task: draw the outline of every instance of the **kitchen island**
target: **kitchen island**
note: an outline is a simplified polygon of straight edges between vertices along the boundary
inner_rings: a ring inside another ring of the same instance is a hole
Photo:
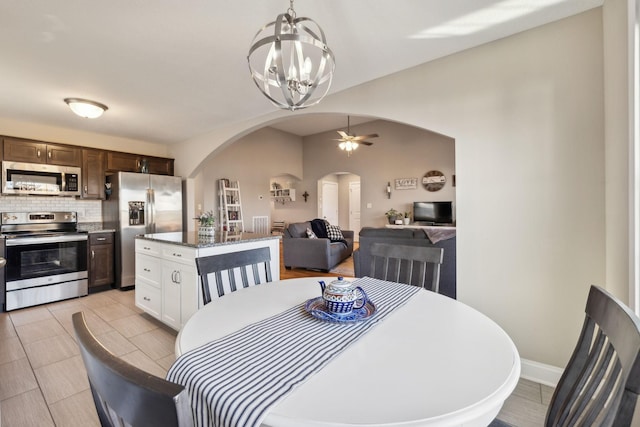
[[[195,259],[199,257],[240,251],[258,248],[269,247],[271,255],[271,270],[273,278],[280,278],[279,242],[281,236],[266,235],[246,232],[236,233],[220,232],[212,236],[202,236],[195,232],[171,232],[165,233],[148,234],[136,236],[135,249],[135,300],[136,306],[174,329],[179,330],[194,313],[203,305]]]

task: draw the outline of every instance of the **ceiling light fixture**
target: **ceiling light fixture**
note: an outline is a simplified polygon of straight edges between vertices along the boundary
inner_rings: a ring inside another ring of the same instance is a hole
[[[351,153],[351,151],[353,151],[357,148],[359,144],[357,142],[353,141],[344,141],[339,144],[339,148],[342,150],[347,151],[348,155],[349,157]]]
[[[290,6],[286,13],[278,15],[275,21],[268,24],[261,28],[254,38],[247,58],[252,77],[256,85],[271,102],[278,107],[292,111],[305,108],[319,103],[329,90],[335,67],[334,55],[327,45],[324,32],[316,22],[307,17],[297,18],[293,6],[293,0],[290,0]]]
[[[64,101],[76,115],[85,118],[98,118],[109,108],[105,105],[94,101],[78,98],[65,98]]]

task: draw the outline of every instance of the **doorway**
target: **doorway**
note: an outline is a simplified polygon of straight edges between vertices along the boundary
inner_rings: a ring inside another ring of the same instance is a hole
[[[354,230],[356,240],[360,229],[361,193],[361,183],[360,176],[346,172],[338,172],[326,175],[320,178],[317,183],[318,189],[318,217],[326,219],[330,224],[339,225],[342,229]]]

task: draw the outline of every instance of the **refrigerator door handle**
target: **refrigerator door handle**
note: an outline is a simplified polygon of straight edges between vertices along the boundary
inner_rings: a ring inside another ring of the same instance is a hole
[[[150,222],[151,231],[152,233],[156,233],[156,220],[155,218],[156,214],[155,197],[155,193],[154,189],[150,188],[148,189],[150,210],[151,215]]]
[[[145,234],[149,234],[153,233],[152,225],[153,221],[151,203],[152,205],[151,189],[147,187],[146,192],[146,198],[144,207],[145,225]]]

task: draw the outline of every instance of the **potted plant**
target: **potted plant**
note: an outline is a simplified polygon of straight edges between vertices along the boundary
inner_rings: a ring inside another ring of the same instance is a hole
[[[405,225],[409,225],[410,223],[410,217],[411,213],[409,212],[405,212],[404,215],[404,223]]]
[[[202,213],[196,218],[199,222],[199,226],[198,235],[214,235],[215,231],[215,216],[213,211],[207,211]]]
[[[392,208],[386,212],[385,215],[388,218],[389,224],[395,224],[395,222],[399,215],[401,215],[399,212]]]

